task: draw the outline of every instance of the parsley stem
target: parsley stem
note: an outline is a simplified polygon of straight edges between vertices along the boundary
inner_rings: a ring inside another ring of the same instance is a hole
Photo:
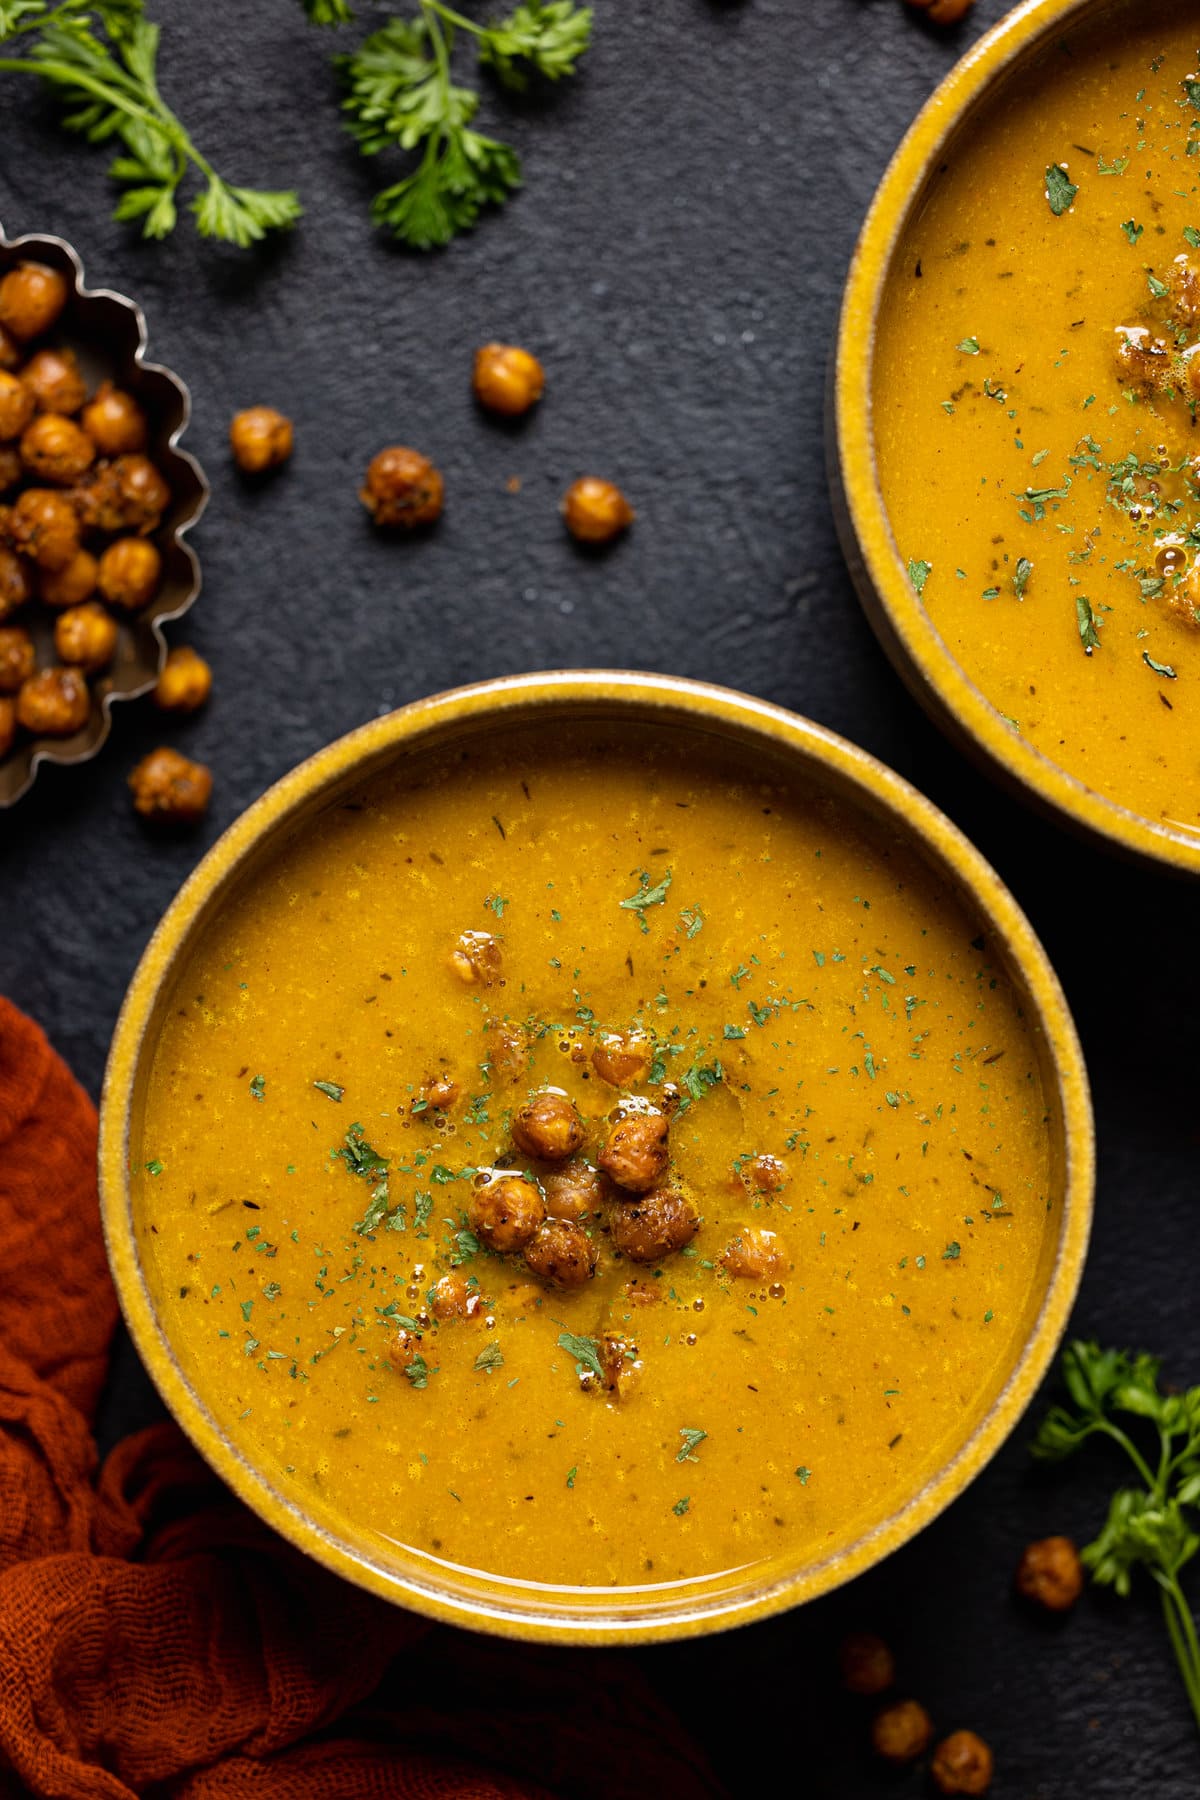
[[[427,13],[431,8],[447,22],[480,38],[486,35],[487,28],[458,13],[438,0],[422,0],[422,4]]]
[[[1197,1721],[1200,1726],[1200,1651],[1191,1614],[1175,1575],[1154,1570],[1155,1578],[1161,1587],[1164,1618],[1187,1694]]]
[[[0,58],[0,72],[18,72],[31,73],[59,81],[65,86],[75,86],[86,90],[118,111],[142,120],[154,128],[161,130],[167,129],[164,119],[133,100],[129,94],[98,80],[75,66],[46,60],[29,58]],[[171,120],[177,130],[177,122]]]
[[[1117,1442],[1126,1452],[1138,1471],[1146,1487],[1154,1493],[1161,1495],[1160,1485],[1136,1446],[1121,1428],[1113,1424],[1110,1420],[1104,1419],[1100,1423],[1101,1428]]]

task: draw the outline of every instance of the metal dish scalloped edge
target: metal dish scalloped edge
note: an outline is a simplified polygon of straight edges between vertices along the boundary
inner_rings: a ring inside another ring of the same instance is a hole
[[[93,704],[86,726],[70,739],[22,739],[0,763],[0,811],[14,804],[31,788],[43,763],[73,764],[88,761],[100,751],[110,734],[112,705],[146,695],[154,687],[165,661],[168,646],[160,626],[185,614],[200,591],[201,577],[197,554],[183,539],[203,513],[211,491],[199,463],[177,443],[190,421],[191,397],[186,384],[167,367],[146,360],[148,331],[144,313],[134,301],[110,289],[87,289],[82,260],[72,246],[60,237],[27,234],[10,240],[0,226],[0,272],[25,257],[60,269],[72,283],[71,299],[49,342],[72,344],[89,379],[104,374],[138,396],[152,425],[149,451],[170,485],[173,500],[153,538],[163,557],[163,579],[153,602],[136,618],[121,621],[120,643],[112,665],[92,686]]]

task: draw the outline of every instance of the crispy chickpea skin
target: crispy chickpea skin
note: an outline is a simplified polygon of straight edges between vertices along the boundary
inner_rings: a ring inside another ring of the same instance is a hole
[[[595,1275],[597,1251],[581,1225],[563,1219],[547,1219],[540,1225],[524,1251],[526,1264],[532,1274],[548,1285],[565,1290],[579,1288]]]
[[[465,985],[478,985],[488,989],[501,981],[503,966],[501,947],[493,934],[477,931],[464,931],[459,936],[450,954],[450,967]]]
[[[0,622],[20,609],[31,598],[33,587],[28,565],[13,551],[0,545]]]
[[[451,1271],[440,1278],[431,1291],[430,1298],[430,1310],[434,1318],[441,1322],[454,1318],[474,1316],[483,1310],[482,1296],[477,1286],[472,1284],[469,1278],[460,1271]]]
[[[889,1645],[875,1633],[859,1632],[847,1635],[839,1647],[838,1660],[843,1686],[851,1693],[866,1696],[875,1696],[886,1691],[895,1681],[895,1660]]]
[[[598,1158],[598,1165],[618,1186],[631,1192],[644,1193],[653,1188],[665,1172],[669,1159],[669,1122],[662,1113],[653,1112],[631,1114],[618,1120],[611,1130]]]
[[[19,438],[33,416],[34,410],[34,397],[28,386],[11,373],[0,371],[0,439],[7,441]]]
[[[277,409],[267,406],[254,406],[237,413],[231,422],[229,435],[232,454],[237,465],[244,473],[259,474],[279,466],[290,458],[295,443],[292,422]]]
[[[91,401],[84,406],[81,416],[81,424],[101,455],[112,457],[144,450],[148,437],[147,421],[143,410],[132,396],[109,381],[104,381]]]
[[[195,650],[185,645],[171,649],[152,695],[156,707],[163,712],[186,714],[196,711],[207,701],[212,689],[212,674],[210,666]]]
[[[588,1215],[601,1209],[607,1196],[606,1183],[597,1170],[580,1158],[574,1158],[542,1177],[541,1183],[548,1217],[579,1222]]]
[[[933,1735],[933,1725],[927,1710],[915,1700],[902,1700],[884,1708],[876,1715],[871,1728],[872,1744],[877,1754],[885,1760],[896,1765],[909,1763],[921,1755],[927,1747]]]
[[[530,1242],[544,1218],[544,1207],[541,1195],[535,1184],[516,1175],[503,1175],[484,1180],[473,1190],[469,1210],[470,1226],[487,1248],[502,1253],[521,1250]]]
[[[97,672],[111,662],[117,646],[118,630],[115,620],[103,607],[94,601],[64,610],[56,620],[54,638],[56,652],[61,662],[79,667],[89,673]]]
[[[907,0],[907,4],[917,10],[923,11],[932,22],[941,25],[947,25],[959,22],[973,6],[975,0]]]
[[[627,1088],[637,1084],[649,1069],[653,1056],[653,1045],[650,1038],[638,1032],[610,1032],[602,1035],[592,1052],[592,1063],[597,1075],[608,1084],[617,1088]]]
[[[77,606],[88,600],[95,590],[98,577],[98,565],[94,556],[85,549],[79,549],[67,564],[59,569],[41,569],[38,575],[38,594],[44,603],[54,608],[63,608]]]
[[[654,1262],[679,1250],[695,1236],[700,1221],[690,1200],[677,1189],[664,1187],[634,1200],[621,1201],[614,1205],[610,1214],[610,1227],[614,1246],[632,1261],[644,1263]]]
[[[23,262],[0,279],[0,324],[18,340],[25,342],[38,336],[52,325],[64,308],[68,295],[68,285],[65,277],[57,270],[37,262]]]
[[[51,667],[34,674],[23,683],[17,698],[17,719],[23,728],[37,736],[67,737],[82,729],[90,715],[90,697],[86,680],[76,668]]]
[[[80,518],[86,527],[106,532],[132,531],[144,535],[156,528],[170,500],[170,489],[157,467],[143,454],[135,452],[98,465],[76,492]]]
[[[16,693],[24,681],[33,674],[36,663],[36,655],[32,639],[24,629],[14,627],[0,628],[0,694],[9,695]]]
[[[585,1138],[585,1130],[576,1108],[567,1095],[548,1089],[535,1097],[517,1110],[512,1120],[511,1131],[513,1143],[523,1154],[546,1161],[561,1162],[571,1157],[581,1148]]]
[[[80,523],[73,504],[64,494],[52,489],[30,487],[24,490],[13,503],[9,529],[11,540],[17,549],[32,557],[40,568],[54,571],[64,569],[80,550]]]
[[[939,1792],[946,1795],[980,1796],[986,1793],[990,1787],[994,1768],[993,1756],[989,1746],[973,1732],[961,1729],[947,1737],[936,1748],[931,1767],[932,1780]]]
[[[35,353],[21,372],[21,380],[30,392],[38,410],[73,416],[83,405],[88,391],[73,350],[46,348]]]
[[[20,445],[22,459],[27,469],[37,478],[61,486],[69,486],[83,477],[95,458],[95,448],[90,438],[72,419],[46,411],[34,419],[23,432]]]
[[[12,747],[17,733],[16,710],[14,701],[6,697],[0,697],[0,759],[4,758]]]
[[[587,476],[576,480],[568,489],[562,501],[562,514],[568,530],[578,541],[596,544],[610,542],[632,523],[636,515],[621,490],[612,483],[597,477]]]
[[[507,416],[518,416],[525,413],[542,398],[545,384],[544,370],[539,360],[526,350],[517,346],[491,343],[476,351],[473,384],[476,399],[488,410]]]
[[[157,588],[161,573],[161,556],[155,545],[142,538],[122,538],[107,546],[99,558],[98,583],[102,596],[109,604],[126,611],[136,611],[149,602]]]
[[[1066,1536],[1052,1536],[1029,1544],[1023,1553],[1016,1572],[1016,1589],[1025,1598],[1053,1612],[1067,1611],[1078,1601],[1084,1585],[1083,1565],[1074,1542]]]
[[[160,747],[145,757],[135,768],[129,778],[135,809],[139,815],[152,822],[166,824],[193,824],[203,816],[211,800],[212,776],[208,768],[183,756],[170,747]]]
[[[444,482],[440,473],[425,456],[410,447],[392,446],[378,453],[369,464],[359,497],[378,527],[410,530],[431,524],[442,514],[444,500]]]
[[[747,1227],[739,1230],[721,1254],[722,1265],[728,1274],[735,1277],[761,1279],[778,1272],[784,1260],[776,1234],[772,1231],[757,1227]]]

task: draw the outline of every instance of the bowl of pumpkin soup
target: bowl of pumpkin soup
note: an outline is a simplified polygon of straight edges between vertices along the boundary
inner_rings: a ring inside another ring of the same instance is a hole
[[[965,56],[922,111],[885,174],[851,264],[831,385],[830,430],[839,528],[863,603],[882,644],[913,692],[938,723],[1024,796],[1108,845],[1175,870],[1200,873],[1200,465],[1195,406],[1200,391],[1200,16],[1193,4],[1136,5],[1130,0],[1036,0],[1019,7]]]
[[[1085,1070],[1062,992],[1029,925],[995,874],[949,822],[895,774],[817,725],[743,695],[657,675],[560,672],[499,680],[425,700],[366,726],[286,776],[229,830],[173,902],[135,975],[115,1034],[102,1105],[101,1186],[110,1259],[130,1331],[168,1406],[216,1470],[269,1524],[331,1568],[389,1599],[444,1619],[515,1636],[591,1643],[683,1636],[757,1618],[829,1590],[908,1539],[967,1485],[1014,1426],[1054,1353],[1082,1270],[1092,1198],[1092,1134]]]

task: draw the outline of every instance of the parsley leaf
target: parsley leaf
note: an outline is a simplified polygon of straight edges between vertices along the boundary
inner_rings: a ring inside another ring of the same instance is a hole
[[[317,1080],[312,1083],[314,1088],[321,1092],[333,1101],[340,1103],[344,1096],[345,1088],[333,1082],[322,1080]]]
[[[476,1356],[473,1366],[476,1371],[488,1372],[503,1366],[504,1360],[499,1344],[493,1342],[488,1345]]]
[[[1143,651],[1142,656],[1143,662],[1155,673],[1168,679],[1177,680],[1177,671],[1173,666],[1156,661],[1147,651]]]
[[[585,1336],[578,1336],[564,1330],[559,1336],[557,1342],[559,1347],[565,1350],[576,1360],[576,1373],[581,1376],[586,1372],[603,1379],[603,1371],[599,1356],[599,1345],[596,1339]]]
[[[1060,216],[1071,207],[1079,190],[1077,185],[1072,183],[1065,168],[1057,163],[1047,167],[1045,174],[1045,196],[1052,212],[1056,216]]]
[[[506,19],[487,28],[480,36],[479,51],[481,63],[491,68],[508,87],[520,90],[528,85],[527,68],[551,81],[575,74],[579,57],[590,47],[592,8],[575,6],[572,0],[526,0]]]
[[[705,1430],[697,1428],[680,1428],[680,1434],[684,1441],[677,1453],[675,1459],[679,1464],[689,1460],[695,1462],[699,1460],[694,1453],[701,1442],[709,1436]]]
[[[1019,557],[1012,580],[1013,589],[1015,596],[1018,600],[1023,600],[1033,568],[1033,564],[1031,560],[1025,557]]]
[[[1088,598],[1083,595],[1076,595],[1076,609],[1079,634],[1086,654],[1090,656],[1095,648],[1100,647],[1100,639],[1092,607]]]
[[[643,870],[639,872],[641,886],[637,893],[619,902],[620,908],[637,912],[643,932],[649,930],[643,915],[646,909],[664,903],[673,879],[673,872],[668,870],[662,880],[651,886],[648,872]]]
[[[918,598],[922,597],[928,578],[932,571],[932,564],[924,560],[912,558],[908,560],[907,571],[910,583]]]

